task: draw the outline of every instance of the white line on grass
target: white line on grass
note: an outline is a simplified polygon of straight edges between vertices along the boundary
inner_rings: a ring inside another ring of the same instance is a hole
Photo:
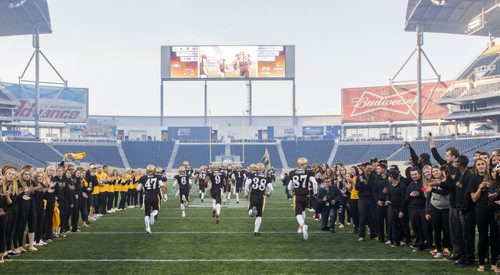
[[[213,220],[213,217],[182,217],[167,217],[169,216],[165,217],[158,218],[158,220],[209,220],[207,219]],[[105,220],[144,220],[144,217],[106,217]],[[225,217],[222,219],[227,220],[250,220],[251,218],[247,216],[243,216],[241,217]],[[286,217],[281,217],[265,216],[265,218],[270,220],[275,219],[291,219],[295,220],[296,219],[294,216]]]
[[[242,231],[244,232],[238,231],[202,231],[153,231],[152,234],[195,234],[199,235],[208,234],[249,234],[253,235],[253,232],[249,231]],[[85,232],[71,233],[74,234],[88,234],[93,235],[122,234],[137,234],[146,235],[146,231],[130,231],[126,232],[110,231],[92,231],[90,232]],[[299,234],[295,231],[274,231],[272,232],[261,232],[261,234]],[[316,232],[309,232],[309,234],[334,234],[327,232],[318,231]],[[348,232],[337,232],[336,234],[353,234]]]
[[[230,262],[289,262],[295,263],[300,262],[321,262],[325,263],[348,262],[435,262],[444,261],[441,259],[426,259],[404,258],[360,258],[332,259],[306,259],[302,258],[298,259],[226,259],[21,259],[15,258],[17,259],[6,261],[23,262],[68,262],[66,263],[77,262],[128,262],[170,263],[185,262],[221,262],[225,263]]]

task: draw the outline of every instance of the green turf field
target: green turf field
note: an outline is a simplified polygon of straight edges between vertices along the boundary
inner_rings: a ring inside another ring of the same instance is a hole
[[[152,228],[153,234],[147,235],[144,228],[143,209],[129,209],[105,216],[80,233],[72,233],[68,237],[55,239],[53,243],[41,248],[36,252],[28,252],[0,266],[0,274],[23,274],[34,273],[57,274],[150,274],[192,273],[203,274],[209,273],[226,274],[246,273],[257,274],[298,274],[302,273],[327,274],[463,274],[475,274],[475,267],[463,269],[456,267],[449,261],[440,259],[434,260],[428,252],[413,253],[408,247],[391,248],[375,241],[358,242],[350,227],[338,230],[335,234],[319,231],[320,225],[309,215],[307,219],[310,234],[307,242],[296,232],[297,226],[290,203],[286,200],[282,186],[277,186],[273,195],[266,203],[260,238],[253,235],[253,218],[248,217],[245,200],[237,206],[232,200],[229,207],[223,205],[220,224],[216,224],[211,216],[211,199],[206,199],[202,206],[196,194],[191,196],[192,204],[188,209],[186,218],[181,218],[179,199],[169,195],[169,202],[163,202],[158,221]]]

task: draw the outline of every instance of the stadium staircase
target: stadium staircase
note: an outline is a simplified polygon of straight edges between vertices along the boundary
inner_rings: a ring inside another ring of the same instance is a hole
[[[173,166],[178,152],[179,146],[179,142],[175,142],[172,152],[172,153],[168,162],[166,169],[167,171],[171,170]]]
[[[282,164],[283,168],[290,168],[285,155],[283,148],[280,141],[277,144],[277,148],[279,156],[280,159]]]
[[[127,158],[125,154],[125,152],[121,144],[120,144],[117,146],[120,157],[126,169],[130,168],[130,165]]]
[[[333,165],[333,162],[338,149],[339,144],[337,141],[334,145],[327,163],[331,166]]]

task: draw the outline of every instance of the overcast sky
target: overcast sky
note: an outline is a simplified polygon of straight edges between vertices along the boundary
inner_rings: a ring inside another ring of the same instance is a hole
[[[296,86],[298,115],[340,115],[340,88],[351,87],[387,85],[388,81],[414,49],[416,34],[403,31],[407,1],[395,0],[312,0],[308,1],[290,0],[255,0],[251,1],[217,0],[205,1],[185,0],[48,0],[53,33],[41,36],[42,50],[71,86],[90,88],[90,115],[159,115],[160,83],[160,45],[281,45],[290,44],[296,46]],[[426,34],[424,48],[444,80],[453,79],[486,46],[487,38],[440,34]],[[253,115],[291,115],[291,82],[253,82]],[[165,115],[203,115],[203,82],[167,82],[165,86]],[[16,82],[32,52],[31,36],[0,37],[0,81]],[[242,115],[246,99],[245,82],[211,82],[208,86],[209,98],[208,102],[212,115]],[[412,62],[399,80],[414,80],[415,66]],[[49,81],[57,80],[47,66],[42,66],[42,79]],[[428,69],[424,76],[430,76]]]

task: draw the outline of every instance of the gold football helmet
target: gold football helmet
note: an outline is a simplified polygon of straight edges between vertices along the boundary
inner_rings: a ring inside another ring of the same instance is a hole
[[[304,157],[300,157],[297,161],[297,166],[303,168],[307,167],[308,163],[308,160]]]

